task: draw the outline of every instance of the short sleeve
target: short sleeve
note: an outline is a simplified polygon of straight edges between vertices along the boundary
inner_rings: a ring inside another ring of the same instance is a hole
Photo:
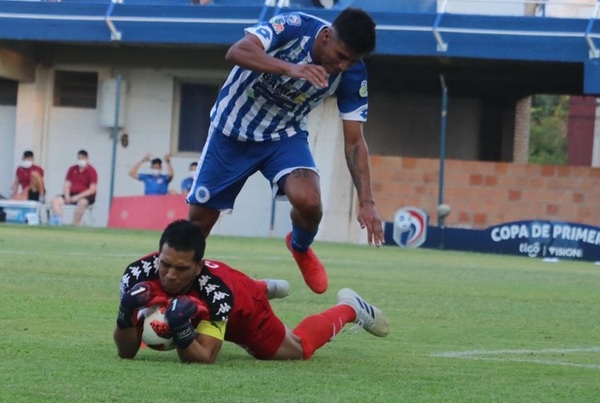
[[[276,49],[289,42],[295,40],[304,35],[306,28],[304,25],[310,22],[302,19],[300,15],[296,13],[291,13],[274,16],[270,20],[245,29],[246,33],[252,34],[260,40],[266,52]]]
[[[363,61],[360,61],[344,72],[339,85],[336,91],[338,108],[340,113],[341,120],[348,120],[365,122],[367,120],[368,108],[368,94],[367,75],[366,68]]]

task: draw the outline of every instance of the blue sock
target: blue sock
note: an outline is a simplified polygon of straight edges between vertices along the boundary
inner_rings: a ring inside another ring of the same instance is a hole
[[[294,250],[301,252],[306,252],[313,241],[319,229],[310,232],[303,229],[293,224],[292,227],[292,231],[291,244]]]

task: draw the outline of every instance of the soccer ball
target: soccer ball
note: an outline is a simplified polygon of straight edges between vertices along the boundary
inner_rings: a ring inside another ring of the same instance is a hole
[[[173,341],[171,330],[165,318],[164,313],[166,309],[166,305],[154,305],[140,310],[138,316],[138,320],[143,320],[142,341],[151,349],[162,351],[172,350],[176,347]]]

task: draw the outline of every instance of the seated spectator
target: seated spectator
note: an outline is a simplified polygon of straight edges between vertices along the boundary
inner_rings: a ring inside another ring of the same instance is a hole
[[[24,200],[44,202],[45,195],[44,174],[44,169],[34,163],[34,156],[33,152],[28,150],[24,152],[20,165],[16,170],[16,175],[11,190],[12,194],[11,198],[15,200]]]
[[[81,149],[77,155],[77,164],[70,167],[67,173],[63,188],[63,194],[56,197],[52,200],[52,213],[50,221],[50,225],[61,225],[63,208],[64,204],[76,205],[76,209],[73,218],[73,225],[79,225],[87,207],[94,204],[97,190],[97,173],[93,166],[89,164],[87,151]]]
[[[151,159],[151,155],[149,152],[142,160],[138,162],[130,169],[129,174],[131,177],[144,183],[144,195],[166,195],[168,192],[168,186],[174,175],[173,169],[170,160],[169,153],[164,156],[167,169],[167,174],[162,174],[162,160],[158,158]],[[151,174],[146,173],[138,174],[138,170],[142,164],[151,160]]]
[[[195,176],[196,170],[198,163],[196,162],[192,162],[189,166],[189,170],[188,175],[181,183],[181,193],[187,195],[192,187],[193,181]]]

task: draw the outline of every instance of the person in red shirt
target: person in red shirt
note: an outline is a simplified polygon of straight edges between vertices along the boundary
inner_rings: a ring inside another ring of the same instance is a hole
[[[62,225],[62,211],[64,204],[76,205],[76,209],[73,218],[73,225],[80,225],[82,217],[87,207],[94,204],[96,195],[98,178],[96,170],[89,163],[88,158],[88,154],[86,150],[80,150],[77,155],[77,164],[72,166],[68,169],[65,181],[63,187],[63,194],[56,197],[52,200],[52,214],[50,222],[53,225]]]
[[[11,198],[15,200],[26,200],[43,202],[45,197],[44,173],[44,169],[34,163],[34,155],[32,151],[27,150],[23,154],[22,160],[19,166],[16,170],[15,178],[11,188],[12,196]]]
[[[269,289],[264,280],[255,280],[222,262],[203,259],[205,248],[205,239],[200,227],[187,220],[176,220],[166,227],[159,240],[159,251],[148,255],[130,264],[126,269],[121,279],[121,297],[114,336],[118,354],[123,359],[134,359],[142,343],[143,318],[138,320],[138,313],[142,308],[152,306],[158,303],[166,304],[165,318],[179,358],[182,362],[211,364],[215,362],[224,341],[236,343],[254,357],[263,360],[292,360],[309,359],[315,351],[334,338],[347,323],[356,323],[374,336],[385,337],[389,332],[389,322],[380,310],[363,299],[355,292],[347,287],[337,292],[337,304],[317,314],[306,317],[292,331],[274,313],[269,303]]]

